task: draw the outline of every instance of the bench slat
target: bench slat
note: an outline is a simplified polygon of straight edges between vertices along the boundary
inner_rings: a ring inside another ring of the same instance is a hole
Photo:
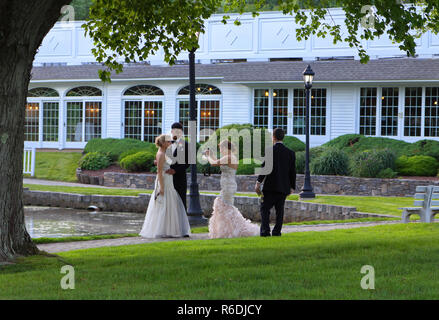
[[[423,209],[419,207],[401,207],[403,208],[399,208],[397,209],[411,211],[416,211],[418,210],[419,211]]]
[[[414,206],[423,206],[424,205],[424,201],[422,200],[415,200],[414,202]]]
[[[432,200],[431,202],[431,206],[439,206],[439,200]]]
[[[427,186],[417,186],[416,188],[416,192],[423,192],[425,193],[427,189]]]
[[[421,193],[416,193],[414,197],[416,199],[423,199],[425,198],[425,194]],[[439,195],[438,196],[439,198]]]

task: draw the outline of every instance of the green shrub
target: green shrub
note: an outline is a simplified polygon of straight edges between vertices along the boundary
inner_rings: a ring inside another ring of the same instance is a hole
[[[139,172],[150,171],[152,166],[154,165],[155,153],[148,151],[143,151],[127,156],[121,160],[120,165],[122,168],[130,172]]]
[[[438,166],[438,161],[434,158],[430,156],[424,156],[414,156],[410,157],[404,156],[399,157],[396,162],[396,169],[400,175],[407,176],[434,176],[437,174]]]
[[[367,137],[362,135],[356,134],[347,134],[338,137],[322,145],[328,147],[334,147],[338,149],[343,149],[349,155],[368,150],[377,150],[388,149],[393,151],[396,155],[396,156],[407,155],[411,152],[412,144],[404,141],[390,138],[382,137]]]
[[[350,163],[350,171],[352,176],[359,177],[366,177],[371,178],[378,177],[379,173],[383,170],[389,168],[395,168],[395,159],[396,157],[394,151],[387,149],[382,150],[366,150],[362,152],[357,153],[352,156]]]
[[[295,152],[296,160],[296,173],[303,174],[304,174],[305,168],[305,151]],[[317,146],[319,147],[310,148],[310,167],[313,160],[313,159],[317,158],[328,148],[323,146]]]
[[[97,152],[90,152],[85,155],[80,159],[79,163],[79,167],[84,170],[97,170],[101,169],[106,168],[111,164],[109,157],[104,154]]]
[[[395,178],[397,176],[397,172],[394,171],[390,168],[389,168],[381,170],[377,175],[377,178]]]
[[[105,139],[91,139],[87,144],[84,149],[84,153],[95,152],[100,152],[108,155],[111,161],[113,162],[117,161],[120,155],[124,152],[131,150],[136,149],[153,152],[154,154],[157,150],[156,145],[150,142],[142,141],[134,139],[123,139],[107,138]]]
[[[363,139],[364,137],[365,136],[358,134],[345,134],[331,140],[322,145],[328,147],[333,147],[339,149],[350,148],[354,146],[354,144],[358,143],[362,137]]]
[[[412,146],[410,150],[410,154],[406,154],[407,156],[420,155],[429,156],[433,157],[437,160],[439,160],[439,141],[433,140],[429,140],[425,139],[416,142],[412,144]]]
[[[310,164],[310,170],[312,174],[319,175],[347,175],[349,171],[349,158],[343,150],[339,150],[335,148],[327,148],[320,156],[313,159]]]
[[[241,159],[239,162],[237,172],[238,175],[251,175],[255,174],[255,168],[257,168],[261,166],[261,161],[256,159],[251,159],[245,158],[247,159]],[[243,163],[245,162],[251,162],[249,163]]]
[[[130,155],[132,155],[142,151],[150,151],[148,150],[138,148],[134,148],[123,152],[118,156],[118,161],[119,163],[126,157]]]
[[[305,143],[301,141],[301,140],[293,136],[285,136],[283,142],[285,146],[292,150],[296,152],[303,151],[305,150]]]

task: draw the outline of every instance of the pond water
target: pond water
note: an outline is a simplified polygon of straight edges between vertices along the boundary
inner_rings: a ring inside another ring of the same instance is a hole
[[[57,237],[76,236],[131,233],[136,233],[140,232],[146,214],[121,212],[92,212],[83,210],[48,207],[25,207],[25,221],[27,230],[32,238],[49,237],[53,238]]]

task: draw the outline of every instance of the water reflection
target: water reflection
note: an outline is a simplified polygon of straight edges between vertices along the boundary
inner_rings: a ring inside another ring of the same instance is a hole
[[[24,207],[26,227],[29,233],[32,238],[47,237],[55,237],[78,236],[129,233],[138,233],[141,229],[145,214],[120,212],[92,212],[81,210],[61,208],[43,207]]]

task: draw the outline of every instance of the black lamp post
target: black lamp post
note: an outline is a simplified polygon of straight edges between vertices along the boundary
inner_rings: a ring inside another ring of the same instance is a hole
[[[197,168],[196,164],[190,164],[191,172],[191,177],[189,199],[189,204],[187,212],[190,224],[193,225],[199,225],[206,224],[207,219],[203,217],[203,212],[201,208],[199,196],[199,187],[197,181]],[[189,79],[190,101],[190,121],[193,123],[197,121],[197,107],[195,95],[195,54],[196,48],[189,51]],[[189,126],[189,130],[191,142],[192,143],[197,140],[197,125],[194,129]],[[191,158],[196,160],[196,156]]]
[[[309,120],[310,110],[310,91],[312,87],[312,83],[313,79],[315,73],[312,70],[310,65],[308,65],[303,74],[303,78],[305,86],[306,96],[306,123],[305,127],[306,133],[306,147],[305,170],[305,174],[304,185],[300,194],[299,194],[301,199],[311,199],[315,198],[315,194],[312,187],[309,166],[309,136],[310,130],[309,126],[310,122]]]

